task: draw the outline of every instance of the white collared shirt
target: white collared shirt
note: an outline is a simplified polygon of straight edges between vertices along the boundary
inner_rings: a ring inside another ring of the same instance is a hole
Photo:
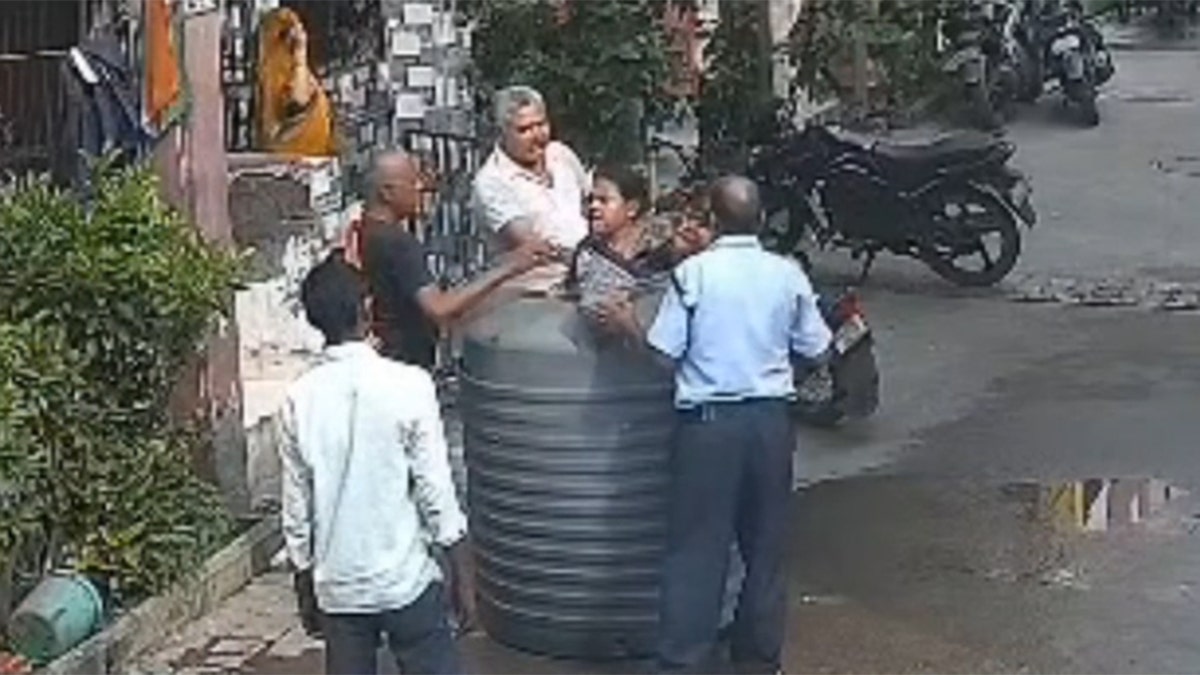
[[[542,178],[513,161],[502,149],[496,147],[478,171],[474,180],[472,197],[476,217],[485,231],[496,233],[515,220],[527,220],[535,233],[564,248],[574,249],[589,231],[584,212],[584,200],[589,192],[589,178],[577,155],[566,145],[556,141],[546,147],[546,166],[550,179],[549,184]]]
[[[312,568],[318,605],[329,613],[371,613],[404,608],[418,598],[431,582],[440,578],[440,571],[428,548],[429,541],[448,547],[466,533],[466,520],[457,501],[435,387],[430,375],[423,369],[383,358],[367,343],[353,342],[327,348],[325,361],[296,380],[289,389],[281,415],[282,439],[282,524],[289,558],[298,569]]]

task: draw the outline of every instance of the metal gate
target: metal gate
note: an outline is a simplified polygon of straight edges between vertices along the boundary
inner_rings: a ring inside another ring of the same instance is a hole
[[[0,3],[0,173],[47,170],[54,134],[54,121],[61,102],[59,83],[60,65],[68,50],[86,36],[88,28],[99,21],[117,17],[116,5],[106,0],[7,0]]]

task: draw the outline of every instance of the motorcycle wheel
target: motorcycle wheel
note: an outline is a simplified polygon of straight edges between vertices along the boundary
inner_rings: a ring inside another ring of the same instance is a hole
[[[1000,127],[1003,123],[1000,115],[994,107],[989,87],[985,84],[967,85],[966,94],[967,102],[970,112],[972,124],[982,130],[991,131]]]
[[[760,240],[766,249],[777,254],[792,258],[799,262],[806,274],[810,274],[812,265],[809,254],[805,249],[804,243],[812,224],[812,219],[804,216],[810,214],[806,206],[793,204],[786,208],[767,212],[765,227],[760,235]]]
[[[847,416],[837,402],[836,395],[825,398],[817,400],[811,400],[799,396],[791,405],[791,411],[794,418],[799,422],[808,426],[820,428],[833,428],[839,425]]]
[[[1020,102],[1028,104],[1036,102],[1041,96],[1044,90],[1044,75],[1042,69],[1034,57],[1028,55],[1021,59],[1018,92],[1017,98]]]
[[[1116,4],[1116,9],[1118,22],[1123,25],[1129,23],[1131,16],[1131,11],[1129,5],[1129,0],[1119,0]]]
[[[1006,276],[1015,266],[1021,250],[1021,236],[1016,216],[1001,202],[1001,198],[984,190],[972,188],[961,188],[939,194],[933,215],[933,234],[923,246],[921,254],[924,262],[939,276],[959,286],[981,287],[994,285]],[[977,259],[983,264],[977,269],[966,264]],[[996,238],[997,250],[993,252],[988,245],[992,238]]]
[[[806,425],[819,428],[834,428],[850,417],[859,418],[866,417],[874,413],[878,406],[880,381],[877,361],[873,349],[873,338],[868,338],[840,357],[830,367],[830,373],[833,380],[833,396],[819,400],[806,399],[800,395],[792,405],[792,414],[796,420]]]
[[[1100,117],[1097,104],[1097,94],[1095,86],[1089,81],[1084,80],[1074,85],[1074,98],[1079,107],[1081,121],[1085,126],[1090,128],[1098,126],[1100,122]]]

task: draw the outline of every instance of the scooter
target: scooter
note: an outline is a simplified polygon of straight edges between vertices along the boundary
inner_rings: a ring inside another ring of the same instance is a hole
[[[818,303],[822,315],[833,334],[830,359],[822,365],[797,364],[796,375],[797,398],[792,405],[793,416],[801,423],[816,427],[833,428],[848,419],[869,417],[878,409],[880,377],[874,351],[874,337],[858,295],[855,291],[850,290],[835,298],[820,296]]]

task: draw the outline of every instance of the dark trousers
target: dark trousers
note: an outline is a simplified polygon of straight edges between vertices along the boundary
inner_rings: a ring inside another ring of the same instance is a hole
[[[658,659],[662,671],[711,672],[732,541],[737,542],[746,570],[731,633],[731,657],[737,669],[774,673],[780,666],[786,613],[785,558],[788,508],[791,492],[794,437],[785,401],[756,401],[706,406],[700,410],[680,413],[672,447],[668,543],[662,578]]]
[[[324,637],[326,653],[326,673],[330,675],[374,675],[377,671],[377,653],[380,635],[384,635],[402,673],[411,674],[454,675],[462,672],[457,647],[447,619],[447,606],[441,584],[430,585],[418,599],[403,609],[371,614],[326,614],[324,618]]]

